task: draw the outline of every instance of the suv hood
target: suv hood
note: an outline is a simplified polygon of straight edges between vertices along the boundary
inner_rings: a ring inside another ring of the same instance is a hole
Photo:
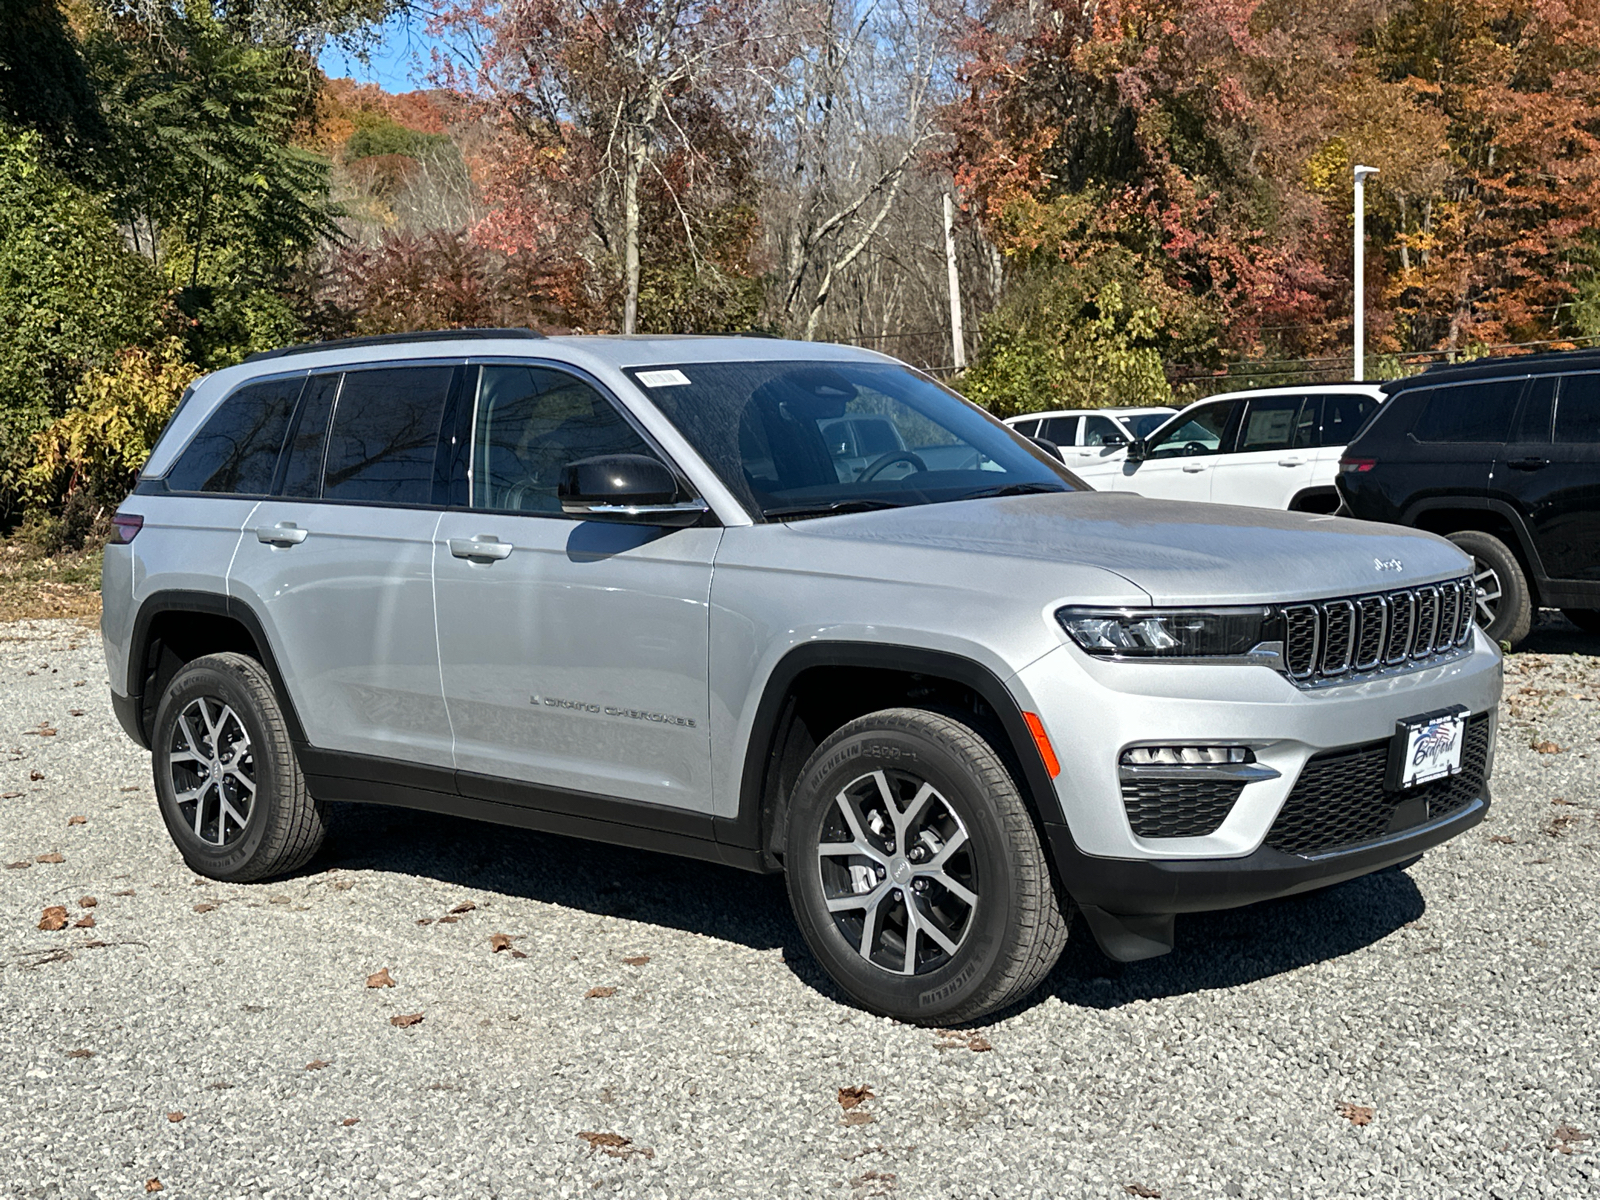
[[[1445,539],[1418,530],[1325,516],[1204,503],[1152,500],[1129,494],[1075,492],[942,503],[794,522],[790,531],[807,537],[931,549],[1098,568],[1115,573],[1147,593],[1156,605],[1271,603],[1357,595],[1461,576],[1470,571],[1470,559]]]

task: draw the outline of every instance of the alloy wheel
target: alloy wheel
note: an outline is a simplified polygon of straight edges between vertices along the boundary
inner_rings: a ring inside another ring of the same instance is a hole
[[[1473,579],[1476,596],[1476,623],[1483,628],[1487,628],[1495,621],[1503,594],[1503,586],[1498,572],[1482,559],[1473,556]]]
[[[218,698],[201,696],[191,701],[177,719],[167,757],[173,792],[178,809],[198,840],[221,849],[242,837],[254,807],[257,785],[250,735],[234,709]]]
[[[974,925],[979,883],[967,828],[947,799],[931,784],[903,771],[884,769],[862,775],[837,792],[823,828],[817,851],[824,899],[840,933],[862,958],[885,971],[901,975],[925,974],[946,965],[960,949]]]

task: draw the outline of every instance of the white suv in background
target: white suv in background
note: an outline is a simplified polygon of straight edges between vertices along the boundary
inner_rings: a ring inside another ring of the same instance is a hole
[[[1386,395],[1377,384],[1331,384],[1254,390],[1220,395],[1193,404],[1129,447],[1104,450],[1096,457],[1066,460],[1073,471],[1097,490],[1134,492],[1148,497],[1329,513],[1339,506],[1334,483],[1343,449]]]
[[[1049,441],[1057,447],[1065,464],[1074,469],[1081,465],[1114,456],[1119,458],[1129,444],[1151,433],[1178,411],[1174,407],[1112,407],[1089,410],[1061,410],[1028,414],[1007,419],[1006,424],[1025,436]]]

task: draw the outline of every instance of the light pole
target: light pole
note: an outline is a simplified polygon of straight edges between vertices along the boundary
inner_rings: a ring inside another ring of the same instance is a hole
[[[1353,169],[1354,181],[1354,365],[1354,380],[1359,382],[1364,380],[1365,331],[1364,326],[1364,187],[1366,178],[1379,172],[1376,168],[1356,164]]]

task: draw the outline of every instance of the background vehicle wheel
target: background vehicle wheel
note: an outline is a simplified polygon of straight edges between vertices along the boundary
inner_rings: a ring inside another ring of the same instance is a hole
[[[1600,609],[1563,609],[1563,615],[1576,626],[1583,631],[1593,634],[1600,634]]]
[[[1514,647],[1527,636],[1531,625],[1533,610],[1530,591],[1521,567],[1513,553],[1502,541],[1487,533],[1469,530],[1448,535],[1450,540],[1473,558],[1473,575],[1477,592],[1477,623],[1493,641],[1510,643]]]
[[[238,653],[222,653],[196,659],[176,672],[158,706],[152,743],[155,784],[162,817],[189,867],[201,875],[232,882],[247,882],[298,869],[318,851],[325,834],[325,809],[308,794],[270,679],[257,660]]]
[[[871,1011],[920,1024],[946,1024],[975,1019],[1027,994],[1043,980],[1060,955],[1068,932],[1044,853],[1016,783],[994,750],[972,728],[946,715],[915,709],[887,709],[855,720],[828,737],[806,763],[791,799],[786,836],[786,881],[797,924],[825,970],[853,999]]]

